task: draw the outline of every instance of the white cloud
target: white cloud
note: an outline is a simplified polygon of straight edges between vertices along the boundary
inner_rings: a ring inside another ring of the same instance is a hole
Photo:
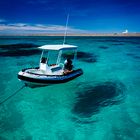
[[[16,23],[12,24],[8,24],[8,26],[17,27],[22,27],[29,26],[27,24],[23,23]]]
[[[25,32],[31,33],[35,32],[38,33],[36,32],[41,33],[39,32],[48,33],[52,33],[50,32],[57,33],[64,33],[65,29],[65,26],[59,25],[50,25],[36,24],[32,25],[24,23],[15,23],[13,24],[0,24],[0,32],[5,32],[3,31],[10,32],[16,32],[14,33],[18,32],[19,34],[19,32],[23,33],[21,32],[27,33]],[[83,30],[77,29],[70,27],[67,28],[68,33],[77,33],[86,32]]]
[[[5,22],[7,21],[4,19],[0,19],[0,23]]]

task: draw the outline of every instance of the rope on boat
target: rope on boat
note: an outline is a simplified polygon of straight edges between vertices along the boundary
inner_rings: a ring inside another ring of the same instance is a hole
[[[6,101],[10,99],[18,93],[25,87],[27,86],[25,85],[24,85],[21,87],[11,95],[7,97],[7,98],[0,102],[0,105],[4,104]]]

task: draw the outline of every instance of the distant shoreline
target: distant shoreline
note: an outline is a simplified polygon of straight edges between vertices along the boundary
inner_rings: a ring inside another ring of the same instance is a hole
[[[125,34],[121,33],[98,33],[88,34],[84,33],[86,34],[82,33],[84,34],[67,34],[67,36],[79,36],[83,37],[81,36],[86,37],[93,37],[91,36],[96,37],[140,37],[140,33],[129,33]],[[64,34],[59,34],[55,33],[57,34],[53,34],[49,33],[51,34],[1,34],[0,37],[4,36],[2,37],[11,36],[64,36]]]

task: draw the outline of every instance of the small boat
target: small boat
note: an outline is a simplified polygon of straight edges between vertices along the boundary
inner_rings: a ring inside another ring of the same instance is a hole
[[[44,45],[38,48],[42,50],[42,53],[40,59],[39,67],[33,68],[28,68],[21,70],[18,74],[18,79],[19,79],[24,82],[27,86],[32,87],[40,86],[44,86],[56,84],[64,83],[74,79],[77,77],[78,77],[83,74],[83,72],[81,68],[76,69],[74,65],[76,60],[77,52],[77,46],[65,44],[61,44],[63,45]],[[68,56],[64,62],[64,58],[62,61],[63,52],[65,52],[66,51],[70,53],[70,51],[72,55],[70,55],[71,57],[73,54],[73,58],[72,58]],[[53,53],[54,51],[57,55],[56,60],[54,56],[53,54],[52,61],[51,60],[50,58]],[[54,60],[54,63],[51,62],[53,62]]]

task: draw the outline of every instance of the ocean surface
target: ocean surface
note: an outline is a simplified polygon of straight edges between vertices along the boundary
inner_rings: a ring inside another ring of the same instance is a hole
[[[67,83],[37,88],[22,87],[23,83],[17,79],[17,74],[22,68],[34,67],[38,66],[41,52],[37,48],[38,46],[46,44],[62,44],[63,40],[63,37],[0,37],[0,140],[139,140],[140,138],[140,37],[67,37],[66,43],[79,46],[78,53],[77,67],[82,68],[84,73],[83,75]]]

